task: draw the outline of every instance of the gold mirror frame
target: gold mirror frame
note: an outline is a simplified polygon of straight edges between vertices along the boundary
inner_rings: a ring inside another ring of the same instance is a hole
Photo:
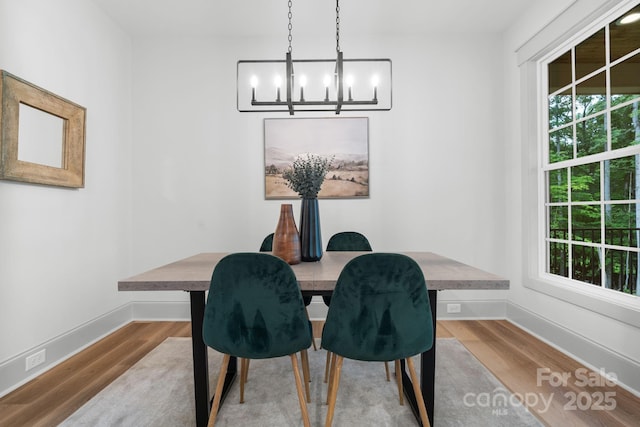
[[[76,104],[12,75],[4,70],[0,70],[1,74],[0,85],[0,179],[65,187],[84,188],[85,130],[86,109]],[[63,119],[62,152],[61,168],[24,161],[18,159],[19,135],[19,119],[20,103]]]

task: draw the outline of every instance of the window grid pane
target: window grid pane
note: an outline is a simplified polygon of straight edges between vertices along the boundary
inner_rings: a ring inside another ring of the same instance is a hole
[[[572,261],[572,267],[573,279],[590,284],[600,286],[601,282],[601,275],[599,251],[597,247],[578,245],[573,244],[572,249],[573,254]]]
[[[547,177],[549,200],[551,203],[568,202],[568,171],[567,167],[562,169],[547,171]]]
[[[606,76],[604,71],[576,85],[576,118],[579,119],[587,117],[602,111],[606,108]]]
[[[549,97],[549,125],[551,130],[561,126],[572,122],[573,118],[573,111],[572,90],[566,90]]]
[[[578,157],[583,157],[604,152],[606,146],[607,136],[607,127],[604,113],[595,117],[584,120],[580,122],[576,125],[577,153]]]
[[[636,99],[640,97],[640,89],[636,77],[640,72],[640,53],[628,58],[612,67],[610,72],[611,86],[611,104],[614,106]]]
[[[611,127],[612,149],[617,149],[639,144],[638,137],[637,123],[640,121],[638,115],[640,110],[638,106],[640,99],[633,103],[611,111]]]
[[[552,93],[572,83],[572,62],[571,49],[549,64],[549,93]]]
[[[629,251],[608,250],[605,257],[606,279],[605,287],[611,289],[631,294],[637,294],[638,253]]]
[[[579,79],[604,66],[605,64],[605,30],[603,28],[575,47],[575,53],[576,57],[575,68],[576,79]]]
[[[572,159],[573,157],[573,127],[569,126],[550,133],[549,138],[549,162],[552,163]]]

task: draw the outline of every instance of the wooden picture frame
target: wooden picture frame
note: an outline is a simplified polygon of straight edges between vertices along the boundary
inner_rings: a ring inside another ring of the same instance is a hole
[[[0,70],[0,179],[47,185],[76,188],[84,188],[85,136],[86,109],[74,103],[23,80],[3,70]],[[35,141],[36,146],[29,149],[30,153],[36,154],[40,151],[53,151],[53,157],[61,156],[51,164],[42,163],[31,158],[22,158],[20,144],[26,145],[26,134],[35,135],[37,139],[42,139],[48,141],[39,147],[40,140]],[[43,135],[50,129],[45,126],[38,126],[36,122],[24,123],[26,119],[21,120],[21,112],[29,111],[34,117],[53,122],[59,124],[56,129],[61,130],[61,135],[54,131],[52,135]]]
[[[288,187],[286,181],[282,177],[282,172],[292,165],[297,156],[309,153],[333,159],[332,165],[318,194],[318,198],[369,198],[369,159],[368,134],[369,124],[368,117],[344,117],[342,118],[264,118],[264,132],[265,162],[264,166],[265,186],[265,199],[293,199],[301,197]]]

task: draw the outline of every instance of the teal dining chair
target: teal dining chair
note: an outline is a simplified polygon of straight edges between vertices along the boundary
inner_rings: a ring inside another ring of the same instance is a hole
[[[231,357],[246,359],[263,359],[290,355],[303,420],[305,427],[310,425],[308,412],[299,371],[297,353],[301,352],[304,356],[312,340],[311,330],[296,277],[290,266],[280,258],[264,253],[237,253],[226,256],[217,263],[212,275],[203,321],[203,339],[206,345],[224,354],[219,374],[208,426],[214,426],[218,410],[228,365]],[[308,365],[305,373],[303,361],[303,374],[308,385]],[[309,396],[307,386],[307,401]]]
[[[270,233],[270,234],[266,236],[261,244],[259,251],[262,252],[271,252],[273,247],[273,243],[274,233]],[[304,302],[305,306],[308,306],[311,302],[312,297],[303,297]]]
[[[259,250],[261,252],[272,252],[274,233],[271,233],[264,238]],[[305,307],[309,306],[313,297],[307,296],[303,296],[303,299]],[[313,343],[314,350],[317,350],[315,340],[311,343]]]
[[[426,426],[430,425],[415,369],[411,357],[427,351],[433,346],[434,334],[429,298],[422,270],[414,260],[406,255],[387,253],[372,253],[358,256],[345,265],[336,283],[322,335],[322,346],[333,354],[328,390],[328,409],[325,427],[331,426],[333,419],[342,366],[344,358],[366,361],[388,361],[405,360],[410,373],[422,423]],[[397,369],[396,376],[401,387],[401,372]]]
[[[339,232],[331,236],[327,244],[326,251],[362,251],[371,252],[372,248],[367,238],[361,233],[353,231],[345,231],[343,232]],[[328,306],[330,305],[331,297],[329,296],[323,296],[324,303]]]
[[[365,235],[356,231],[341,231],[341,232],[334,234],[327,243],[327,252],[334,251],[359,252],[372,252],[371,245]],[[331,303],[331,296],[323,296],[322,298],[327,306],[328,308]]]
[[[334,234],[328,241],[326,251],[372,251],[372,248],[367,238],[361,233],[353,231],[347,231]]]
[[[262,252],[271,252],[272,250],[273,243],[274,233],[269,233],[263,240],[260,247],[259,251]]]
[[[360,251],[371,252],[372,248],[367,237],[361,233],[354,231],[343,231],[332,235],[327,244],[326,251]],[[325,368],[325,373],[324,382],[327,383],[329,373],[331,352],[327,352]],[[328,308],[331,302],[331,296],[323,296],[323,301]],[[385,362],[385,369],[387,381],[390,381],[390,374],[388,364],[389,363]],[[402,403],[402,396],[399,397]]]
[[[244,395],[245,387],[247,382],[250,363],[250,358],[240,358],[240,403],[244,403]],[[273,243],[274,233],[269,233],[263,240],[259,249],[260,252],[271,252]],[[309,363],[307,353],[303,351],[302,356],[303,372],[308,373],[309,369],[308,367]],[[307,394],[307,400],[310,404],[309,375],[305,376],[305,386]],[[303,297],[303,301],[305,306],[305,312],[307,313],[307,318],[309,317],[306,308],[311,302],[311,297]],[[314,350],[317,350],[315,341],[312,337],[312,343]]]

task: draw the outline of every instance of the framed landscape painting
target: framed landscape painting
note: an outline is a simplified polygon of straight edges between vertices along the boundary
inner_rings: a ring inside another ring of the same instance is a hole
[[[297,156],[309,153],[332,159],[331,166],[319,193],[318,198],[365,198],[369,196],[368,117],[350,117],[346,118],[308,118],[264,119],[265,167],[265,199],[284,199],[299,198],[298,194],[287,186],[287,181],[282,178],[282,172],[291,167]]]

